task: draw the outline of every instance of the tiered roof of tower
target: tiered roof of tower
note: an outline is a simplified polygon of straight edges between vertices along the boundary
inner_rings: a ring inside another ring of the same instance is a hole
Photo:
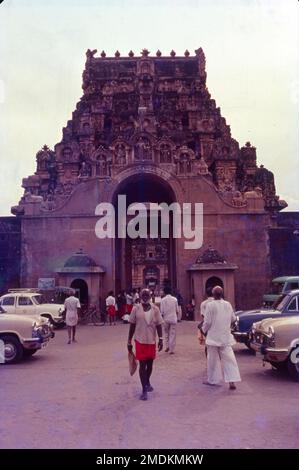
[[[183,56],[179,56],[172,50],[169,56],[163,56],[159,50],[153,55],[145,48],[137,58],[131,50],[126,58],[117,50],[114,57],[107,57],[104,51],[96,58],[96,50],[86,52],[86,62],[83,74],[83,94],[63,132],[62,140],[52,150],[45,146],[36,154],[37,169],[35,174],[23,180],[24,196],[12,212],[19,214],[25,213],[26,202],[34,200],[41,203],[41,211],[55,211],[72,193],[75,187],[83,181],[94,178],[109,179],[131,165],[159,165],[178,178],[210,178],[221,195],[225,195],[233,206],[246,206],[246,194],[264,198],[266,210],[276,211],[285,206],[276,194],[273,174],[262,166],[256,167],[256,149],[248,142],[240,150],[238,142],[231,137],[230,129],[215,102],[211,97],[206,85],[206,64],[204,52],[200,47],[193,56],[186,50]]]

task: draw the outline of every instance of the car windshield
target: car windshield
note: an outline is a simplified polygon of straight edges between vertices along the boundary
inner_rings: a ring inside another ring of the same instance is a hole
[[[290,296],[288,295],[281,295],[273,305],[273,309],[275,309],[279,311],[282,311],[290,299]]]
[[[35,295],[32,297],[35,303],[38,304],[44,304],[45,302],[45,301],[42,295],[38,294],[40,295]]]

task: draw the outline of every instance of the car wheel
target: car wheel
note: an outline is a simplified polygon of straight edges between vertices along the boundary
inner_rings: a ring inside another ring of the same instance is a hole
[[[1,336],[1,339],[4,343],[4,352],[5,364],[8,364],[15,363],[21,360],[23,356],[23,348],[19,340],[15,336],[11,335],[4,335],[6,336]]]
[[[24,347],[23,351],[24,357],[30,357],[35,354],[38,350],[39,349],[25,349]]]
[[[291,353],[288,359],[287,364],[287,368],[290,375],[295,381],[299,382],[299,362],[295,363],[291,361],[291,358],[292,350]]]

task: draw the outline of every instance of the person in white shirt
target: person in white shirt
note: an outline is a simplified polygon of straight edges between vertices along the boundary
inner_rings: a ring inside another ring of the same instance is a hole
[[[224,381],[229,384],[229,389],[236,390],[235,382],[241,381],[239,370],[232,346],[235,342],[231,332],[231,325],[236,318],[231,304],[223,299],[223,289],[219,286],[215,286],[212,291],[214,300],[208,303],[206,306],[202,331],[206,336],[207,356],[207,365],[208,379],[205,383],[209,385],[218,385],[222,381],[224,376]]]
[[[203,318],[205,316],[205,312],[208,304],[209,303],[214,300],[214,298],[212,294],[212,288],[209,287],[206,289],[207,297],[202,303],[201,301],[200,308],[200,313]]]
[[[78,311],[81,307],[80,302],[78,298],[71,294],[65,301],[64,303],[64,307],[66,311],[66,317],[65,321],[67,326],[68,336],[68,344],[71,344],[72,342],[76,342],[75,336],[76,332],[76,326],[78,322]]]
[[[172,296],[170,287],[166,286],[164,289],[165,296],[161,300],[160,305],[160,309],[162,317],[164,321],[164,330],[166,347],[165,352],[168,352],[173,355],[176,343],[176,330],[178,318],[179,311],[178,304],[176,297]]]
[[[110,326],[112,325],[112,321],[116,326],[116,299],[115,299],[113,291],[111,291],[108,293],[108,297],[106,299],[106,309],[109,319]]]

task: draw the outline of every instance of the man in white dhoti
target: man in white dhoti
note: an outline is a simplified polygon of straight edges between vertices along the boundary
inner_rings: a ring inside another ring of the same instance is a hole
[[[164,321],[164,331],[166,346],[165,352],[168,352],[173,355],[176,343],[176,329],[178,320],[178,316],[179,310],[177,298],[171,295],[171,289],[167,285],[164,289],[165,296],[161,299],[160,306],[160,311]]]
[[[71,342],[76,342],[75,336],[76,332],[76,326],[78,322],[78,311],[81,307],[79,299],[73,295],[71,295],[65,300],[64,305],[66,312],[66,322],[68,333],[68,344],[71,344]]]
[[[207,357],[207,365],[208,379],[205,383],[209,385],[218,385],[222,381],[224,376],[224,381],[228,383],[231,390],[236,390],[235,382],[241,381],[239,370],[232,346],[235,342],[231,332],[231,325],[236,318],[231,304],[223,299],[223,289],[219,286],[215,286],[212,292],[214,300],[208,303],[205,310],[204,321],[202,328],[203,333],[206,335]]]

